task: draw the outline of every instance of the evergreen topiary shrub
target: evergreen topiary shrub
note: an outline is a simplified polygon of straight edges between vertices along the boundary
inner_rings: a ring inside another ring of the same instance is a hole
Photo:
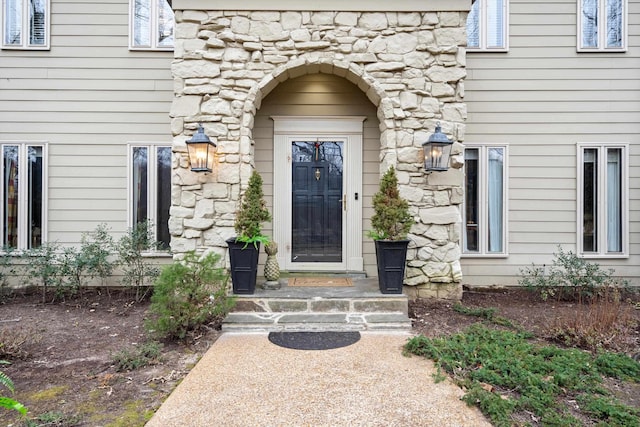
[[[409,213],[408,206],[408,202],[400,196],[398,186],[398,180],[394,168],[391,166],[383,176],[380,183],[379,190],[374,196],[373,200],[374,214],[371,219],[373,230],[368,233],[375,240],[405,240],[410,229],[413,223],[413,219]]]
[[[258,242],[265,244],[269,241],[269,237],[262,235],[262,223],[271,220],[271,215],[267,209],[262,187],[263,181],[258,172],[254,170],[249,180],[247,189],[244,194],[240,207],[236,215],[236,219],[234,227],[237,234],[236,240],[247,244],[251,243],[257,247]]]
[[[210,322],[221,319],[227,314],[234,304],[235,300],[227,296],[226,287],[228,277],[223,268],[218,266],[220,259],[219,255],[210,253],[200,258],[193,251],[185,254],[184,258],[180,261],[165,267],[156,282],[151,299],[150,311],[151,316],[145,325],[150,334],[160,339],[183,339],[191,332]]]

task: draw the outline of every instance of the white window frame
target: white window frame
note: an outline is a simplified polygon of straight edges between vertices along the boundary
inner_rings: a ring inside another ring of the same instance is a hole
[[[628,258],[629,252],[629,143],[604,143],[590,142],[590,143],[577,143],[577,199],[578,203],[577,210],[577,254],[584,258]],[[607,200],[607,176],[606,172],[607,164],[606,157],[602,160],[608,149],[621,149],[621,159],[623,163],[621,169],[620,185],[621,205],[621,222],[622,252],[608,252],[606,247],[607,239],[607,206],[605,202],[596,202],[598,217],[596,228],[599,232],[598,246],[596,251],[584,252],[584,214],[583,201],[584,178],[583,169],[585,149],[595,149],[599,152],[597,167],[597,191],[600,200]]]
[[[134,148],[145,148],[148,150],[147,157],[148,161],[147,168],[147,219],[153,226],[153,235],[154,241],[157,241],[157,191],[158,175],[157,164],[158,148],[162,147],[171,149],[172,144],[167,142],[130,142],[128,145],[127,166],[128,174],[127,178],[128,196],[127,209],[128,227],[132,229],[135,225],[133,203],[134,199],[133,174],[133,152]],[[170,255],[170,249],[165,250],[154,250],[145,252],[148,255]],[[153,162],[148,160],[153,158]]]
[[[17,223],[18,237],[16,250],[20,251],[29,249],[32,246],[28,244],[29,236],[27,220],[28,215],[24,213],[29,211],[29,196],[28,185],[24,185],[28,180],[28,165],[27,163],[28,147],[38,147],[42,148],[42,208],[41,216],[42,220],[41,229],[41,244],[47,243],[48,229],[48,220],[47,216],[48,210],[48,143],[44,141],[0,141],[0,162],[3,162],[3,154],[5,146],[18,146],[18,175],[19,189],[18,187]],[[0,219],[5,219],[4,192],[4,185],[0,185]],[[4,237],[4,227],[0,227],[0,252],[3,248]],[[0,170],[4,173],[4,165],[1,165]]]
[[[465,149],[477,149],[479,154],[478,165],[478,223],[479,227],[478,234],[478,251],[466,251],[467,241],[466,197],[463,202],[462,211],[462,257],[469,258],[504,258],[508,257],[508,211],[508,201],[509,153],[507,144],[475,143],[465,143]],[[502,252],[490,252],[488,248],[488,228],[487,224],[488,218],[488,182],[489,178],[488,157],[488,149],[499,148],[503,150],[503,174],[502,193],[503,197],[502,216]],[[466,168],[465,170],[464,185],[466,189]]]
[[[503,0],[503,25],[502,29],[504,42],[503,46],[495,47],[488,46],[488,9],[488,2],[494,1],[496,0],[475,0],[475,3],[479,3],[479,16],[478,20],[479,30],[479,46],[475,47],[467,45],[467,50],[470,52],[507,52],[509,49],[509,0]]]
[[[45,27],[44,44],[39,44],[35,45],[29,43],[30,37],[29,14],[29,0],[22,0],[21,23],[21,44],[7,44],[5,38],[5,34],[7,23],[6,21],[8,14],[6,10],[7,6],[7,0],[2,0],[2,49],[13,50],[50,50],[50,0],[43,0],[45,7]]]
[[[583,4],[582,0],[577,0],[577,51],[580,52],[627,52],[627,32],[628,13],[627,0],[621,0],[622,10],[622,46],[618,47],[606,47],[606,4],[607,0],[596,0],[598,4],[597,27],[598,37],[597,46],[593,47],[583,46]]]
[[[136,24],[135,17],[135,6],[136,0],[129,0],[129,50],[158,51],[173,51],[175,43],[175,15],[174,18],[174,44],[170,46],[159,46],[156,35],[158,28],[158,0],[150,0],[151,10],[150,10],[149,37],[150,45],[136,45],[135,42]]]

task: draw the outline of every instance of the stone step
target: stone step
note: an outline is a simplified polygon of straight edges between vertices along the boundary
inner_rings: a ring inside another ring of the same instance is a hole
[[[232,312],[222,322],[222,331],[252,331],[256,332],[293,331],[395,331],[408,332],[411,328],[411,321],[405,313],[388,313],[372,312],[360,313],[356,312],[342,313],[315,313],[299,312],[295,313],[287,312],[270,313],[250,312]]]
[[[238,297],[233,312],[280,313],[294,312],[299,313],[397,313],[408,314],[408,298],[402,294],[395,297],[349,297],[349,298],[313,296],[307,298],[259,297]]]
[[[354,278],[352,287],[291,287],[286,283],[279,289],[257,289],[254,295],[236,295],[236,304],[233,310],[224,320],[222,326],[223,331],[297,331],[320,330],[328,331],[343,330],[367,330],[410,331],[411,324],[408,314],[408,297],[403,294],[380,294],[377,284],[377,279],[365,278]]]

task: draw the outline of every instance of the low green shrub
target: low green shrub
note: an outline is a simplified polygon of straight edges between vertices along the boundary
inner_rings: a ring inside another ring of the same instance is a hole
[[[117,371],[121,372],[126,371],[131,371],[157,362],[160,358],[162,345],[159,343],[151,340],[150,342],[144,343],[132,349],[124,349],[113,355],[113,361]]]
[[[590,300],[602,294],[604,289],[611,287],[618,288],[626,286],[625,282],[613,277],[613,270],[602,270],[598,264],[589,262],[570,251],[566,252],[559,246],[551,266],[538,266],[534,264],[521,270],[519,284],[540,294],[543,300],[554,298],[561,300],[581,302]]]
[[[184,339],[188,333],[195,330],[208,323],[225,316],[233,306],[234,300],[227,296],[227,284],[228,278],[224,269],[218,266],[221,256],[211,253],[200,258],[193,251],[185,254],[182,260],[165,267],[156,282],[151,299],[150,311],[151,317],[146,323],[147,330],[154,336],[165,339]]]
[[[637,409],[625,406],[608,393],[602,384],[602,376],[611,376],[623,380],[640,381],[640,373],[637,368],[632,368],[637,362],[627,356],[604,353],[597,355],[578,349],[565,349],[554,346],[539,346],[532,342],[528,333],[491,329],[477,323],[461,333],[448,337],[435,338],[415,337],[408,341],[405,348],[408,352],[433,359],[438,368],[452,376],[455,382],[466,389],[464,400],[479,407],[496,426],[512,426],[515,419],[534,418],[542,425],[582,425],[580,420],[570,413],[562,402],[575,399],[586,404],[578,409],[580,415],[589,421],[589,425],[640,425],[640,416]]]
[[[72,415],[57,411],[51,411],[39,415],[32,419],[27,420],[24,425],[27,427],[73,427],[78,425],[82,422],[82,417],[78,415]]]
[[[464,306],[458,303],[453,306],[453,310],[459,313],[469,316],[478,317],[499,325],[509,327],[514,327],[514,324],[508,319],[504,317],[496,315],[497,309],[492,307],[490,308],[472,308]]]

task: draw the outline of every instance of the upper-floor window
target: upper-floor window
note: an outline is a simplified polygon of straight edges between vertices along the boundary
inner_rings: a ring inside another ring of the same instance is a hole
[[[626,0],[578,0],[578,51],[624,51],[626,48]]]
[[[131,226],[147,221],[151,226],[152,236],[160,245],[159,249],[168,251],[170,242],[169,228],[168,224],[171,201],[171,147],[164,144],[147,144],[143,145],[132,145],[130,153],[131,159],[130,180]]]
[[[49,49],[49,0],[3,0],[3,36],[2,47],[5,49],[28,49],[45,50]]]
[[[501,146],[468,144],[465,150],[465,191],[463,229],[463,252],[468,255],[506,255],[506,173],[507,169],[506,160],[506,146]]]
[[[475,0],[468,15],[466,26],[467,34],[467,47],[471,50],[503,51],[508,49],[508,0]]]
[[[1,148],[2,162],[0,166],[0,172],[2,177],[0,214],[2,219],[2,226],[0,230],[2,248],[23,249],[37,248],[41,246],[45,235],[44,228],[46,223],[44,219],[45,213],[44,205],[45,195],[45,145],[38,145],[27,143],[2,143]]]
[[[628,225],[628,195],[627,148],[626,144],[607,144],[585,143],[578,145],[579,168],[578,177],[578,252],[584,256],[626,256],[628,243],[627,235]]]
[[[169,1],[165,0],[130,0],[130,17],[131,21],[130,26],[130,49],[153,50],[172,50],[174,45],[174,13]]]

